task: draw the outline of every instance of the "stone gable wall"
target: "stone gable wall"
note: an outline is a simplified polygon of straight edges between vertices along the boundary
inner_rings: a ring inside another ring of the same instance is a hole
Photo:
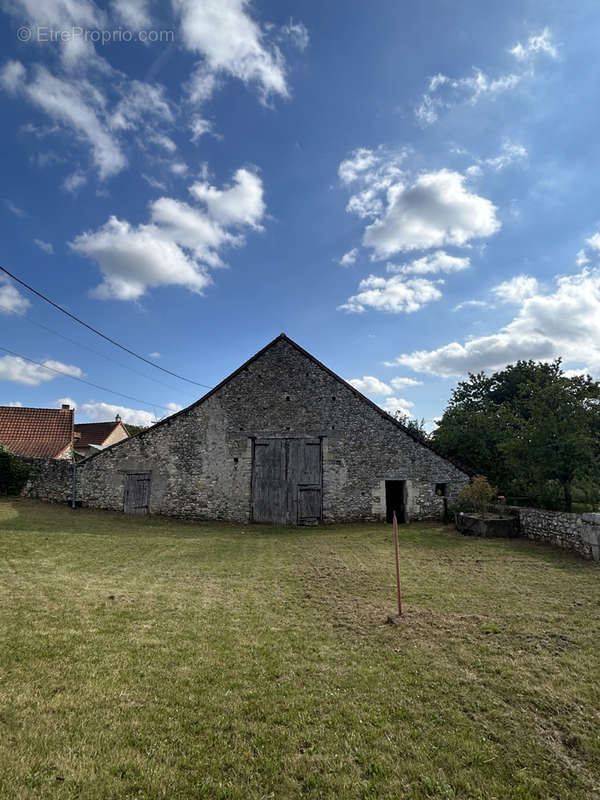
[[[250,520],[252,456],[253,437],[323,437],[323,517],[326,522],[358,520],[372,521],[385,518],[385,480],[407,480],[410,519],[441,518],[444,500],[435,494],[435,483],[447,483],[449,497],[455,496],[468,481],[468,476],[430,449],[423,446],[283,338],[278,341],[202,403],[161,424],[81,462],[77,468],[78,497],[84,505],[115,510],[123,510],[125,475],[129,472],[151,472],[150,513],[245,522]]]

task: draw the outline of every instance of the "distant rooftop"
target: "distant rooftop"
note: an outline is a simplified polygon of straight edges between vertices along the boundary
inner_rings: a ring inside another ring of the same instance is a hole
[[[43,458],[59,458],[71,444],[73,439],[73,410],[67,406],[57,409],[14,407],[0,406],[0,444],[19,455]]]

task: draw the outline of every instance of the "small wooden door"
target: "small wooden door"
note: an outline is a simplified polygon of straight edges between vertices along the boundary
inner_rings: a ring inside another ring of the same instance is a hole
[[[127,513],[142,514],[147,514],[149,509],[150,489],[151,472],[144,472],[142,473],[129,473],[125,476],[124,499],[124,510]]]
[[[317,524],[321,517],[322,472],[321,445],[320,439],[299,438],[279,439],[256,439],[254,447],[252,482],[252,518],[254,522],[281,524],[306,525]]]

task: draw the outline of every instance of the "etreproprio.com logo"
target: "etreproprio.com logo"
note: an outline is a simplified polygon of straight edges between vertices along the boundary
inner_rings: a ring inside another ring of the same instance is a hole
[[[138,30],[134,31],[125,29],[87,29],[76,26],[70,28],[60,29],[38,26],[20,26],[17,31],[18,40],[25,43],[30,42],[42,43],[65,42],[76,40],[81,40],[103,45],[111,43],[148,42],[174,42],[174,30]]]

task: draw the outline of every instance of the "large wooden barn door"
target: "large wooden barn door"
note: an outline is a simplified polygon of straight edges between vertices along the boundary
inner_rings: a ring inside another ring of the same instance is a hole
[[[260,439],[255,441],[252,480],[252,518],[255,522],[304,525],[317,524],[321,517],[322,472],[321,443],[319,439],[297,439]]]
[[[147,514],[149,509],[150,489],[150,483],[151,473],[145,472],[143,473],[129,473],[125,476],[124,499],[124,510],[126,513]]]

